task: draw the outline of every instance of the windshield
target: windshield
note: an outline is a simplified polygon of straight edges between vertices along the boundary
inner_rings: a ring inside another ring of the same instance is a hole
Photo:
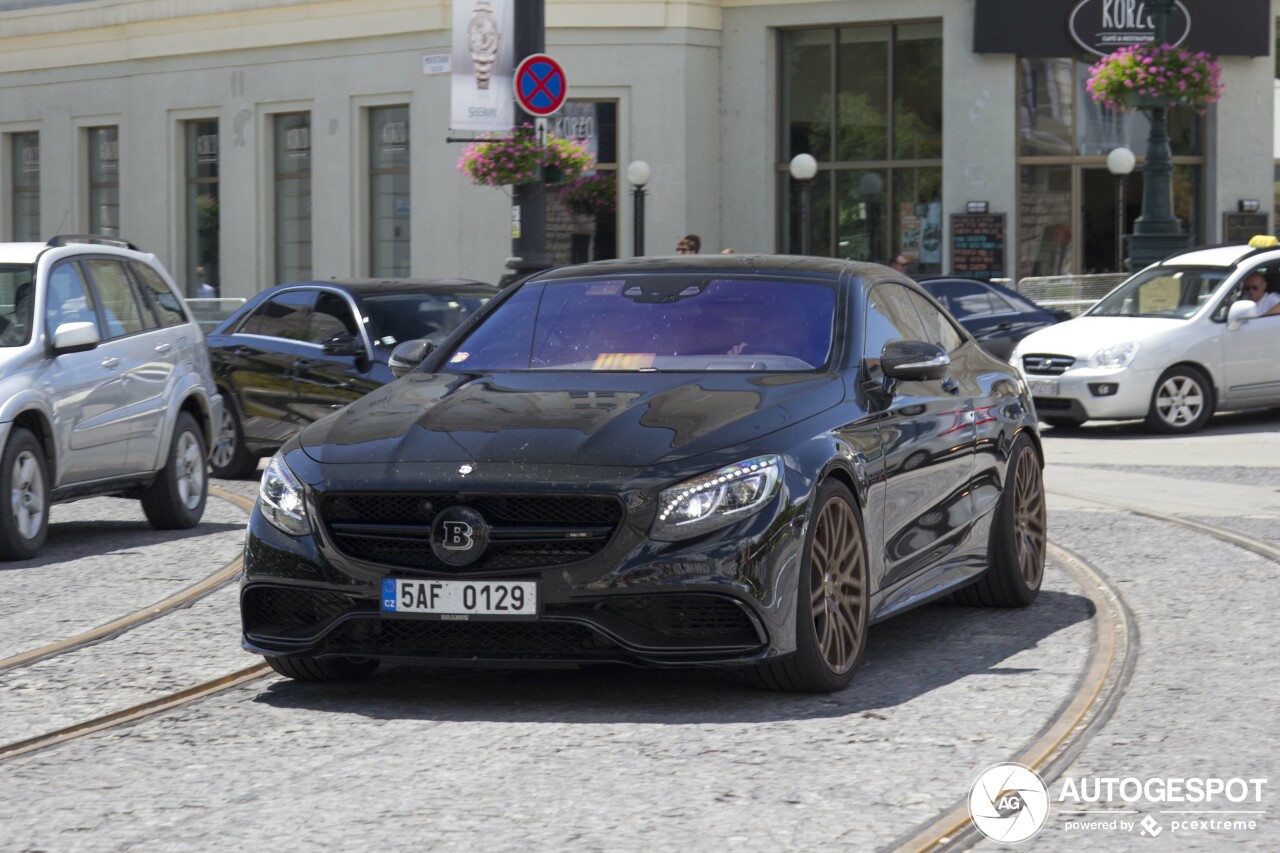
[[[32,333],[33,284],[35,270],[33,265],[0,264],[0,347],[22,346],[30,342]]]
[[[1136,274],[1087,312],[1088,316],[1157,317],[1185,319],[1192,316],[1209,300],[1232,270],[1224,268],[1180,268],[1156,267]]]
[[[366,295],[362,300],[362,308],[368,320],[368,328],[372,339],[383,346],[392,347],[403,341],[421,338],[439,344],[466,319],[477,311],[491,297],[483,295],[421,293]]]
[[[453,350],[447,369],[470,372],[499,370],[686,371],[719,370],[744,371],[806,371],[824,365],[831,350],[836,291],[832,283],[758,278],[718,278],[702,274],[652,274],[605,279],[542,282],[525,286],[504,303]]]

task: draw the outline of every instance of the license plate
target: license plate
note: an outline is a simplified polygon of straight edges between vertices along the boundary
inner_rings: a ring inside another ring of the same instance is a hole
[[[442,618],[464,621],[472,617],[533,619],[537,616],[537,582],[429,580],[419,580],[386,578],[382,583],[381,611],[389,613],[411,613],[436,615]]]
[[[1055,380],[1030,380],[1028,384],[1031,392],[1032,396],[1051,397],[1056,397],[1059,393],[1059,383]]]

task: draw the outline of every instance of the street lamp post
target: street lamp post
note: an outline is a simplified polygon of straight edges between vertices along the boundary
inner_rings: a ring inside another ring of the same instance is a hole
[[[546,236],[546,193],[542,166],[538,167],[533,181],[514,185],[512,202],[515,216],[520,225],[519,236],[512,236],[512,255],[505,264],[511,271],[502,277],[504,286],[553,265],[547,253]],[[515,5],[514,36],[514,60],[517,64],[527,56],[545,52],[545,0],[521,0]],[[527,114],[517,106],[517,123],[534,122],[534,117]]]
[[[792,158],[789,168],[792,178],[800,184],[801,220],[801,254],[806,255],[811,254],[811,216],[811,198],[812,180],[817,172],[817,163],[814,157],[806,153],[801,153]]]
[[[1142,212],[1134,224],[1134,232],[1130,237],[1130,264],[1132,269],[1139,269],[1157,261],[1174,252],[1189,247],[1191,235],[1181,231],[1179,222],[1173,213],[1171,150],[1167,122],[1167,107],[1163,104],[1153,104],[1144,108],[1150,122],[1146,159],[1143,169],[1143,191]],[[1168,19],[1175,0],[1150,0],[1149,8],[1154,27],[1154,41],[1156,45],[1166,44]]]
[[[632,162],[627,168],[626,175],[633,188],[633,241],[634,245],[633,254],[637,256],[644,256],[644,206],[645,188],[651,177],[651,167],[646,161],[638,160]]]
[[[1106,163],[1108,170],[1115,178],[1116,190],[1116,204],[1117,208],[1115,237],[1116,243],[1115,268],[1118,272],[1124,270],[1124,253],[1123,248],[1126,213],[1126,189],[1127,177],[1134,168],[1136,160],[1134,153],[1126,147],[1121,146],[1114,149],[1108,154]]]

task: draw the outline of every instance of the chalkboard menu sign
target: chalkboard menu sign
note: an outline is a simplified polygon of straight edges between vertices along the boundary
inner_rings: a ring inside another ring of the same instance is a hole
[[[1252,213],[1228,212],[1224,215],[1223,239],[1226,244],[1241,244],[1248,243],[1252,237],[1271,233],[1268,228],[1268,215],[1264,213]]]
[[[966,214],[951,215],[951,268],[955,276],[988,281],[994,278],[1005,278],[1005,251],[1006,217],[1004,213]]]

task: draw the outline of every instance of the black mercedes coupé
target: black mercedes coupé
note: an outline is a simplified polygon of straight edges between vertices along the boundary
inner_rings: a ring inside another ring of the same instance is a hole
[[[864,652],[870,624],[944,595],[981,605],[1027,606],[1041,585],[1047,544],[1042,452],[1031,402],[1016,370],[985,352],[922,288],[884,266],[818,258],[734,255],[599,262],[545,272],[503,292],[442,343],[401,343],[391,361],[402,377],[299,432],[270,460],[249,525],[241,597],[244,647],[296,680],[330,680],[366,676],[384,662],[457,665],[481,662],[743,667],[764,688],[820,692],[844,689]]]

